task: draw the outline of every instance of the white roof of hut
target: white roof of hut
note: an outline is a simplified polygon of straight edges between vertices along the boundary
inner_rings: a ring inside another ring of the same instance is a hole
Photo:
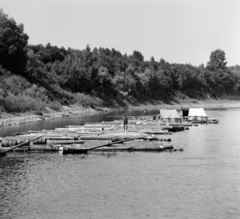
[[[178,112],[176,111],[178,110],[169,110],[161,109],[160,111],[161,119],[180,119],[180,116]]]
[[[203,108],[190,108],[189,111],[188,116],[191,117],[208,117],[208,116]]]

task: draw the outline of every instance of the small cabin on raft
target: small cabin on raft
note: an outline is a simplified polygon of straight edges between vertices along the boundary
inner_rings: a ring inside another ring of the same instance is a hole
[[[176,109],[171,110],[161,109],[160,112],[160,120],[165,122],[168,123],[181,123],[182,121],[182,120],[179,114]]]
[[[183,119],[184,117],[186,120],[186,117],[188,121],[195,122],[207,123],[208,121],[208,116],[204,109],[202,108],[190,108],[188,109],[185,108],[183,109],[182,110]]]

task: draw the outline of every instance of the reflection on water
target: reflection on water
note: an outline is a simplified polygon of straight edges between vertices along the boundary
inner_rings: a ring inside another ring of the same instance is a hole
[[[211,124],[195,126],[186,131],[177,133],[171,136],[172,142],[175,146],[184,148],[184,152],[168,153],[169,152],[160,153],[124,152],[92,153],[85,155],[65,155],[54,153],[43,153],[25,154],[9,153],[7,157],[0,158],[0,219],[9,218],[26,219],[37,218],[41,219],[50,218],[62,219],[67,218],[144,218],[239,218],[240,214],[240,135],[240,110],[214,110],[206,112],[211,116],[219,119],[221,124],[215,125]]]

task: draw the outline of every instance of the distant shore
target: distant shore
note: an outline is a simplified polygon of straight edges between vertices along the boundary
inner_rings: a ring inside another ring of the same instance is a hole
[[[163,103],[149,103],[145,104],[133,105],[128,106],[128,109],[145,109],[143,108],[150,109],[156,109],[154,108],[161,109],[173,109],[190,108],[192,107],[195,108],[213,109],[218,108],[216,109],[225,108],[240,108],[240,100],[219,100],[207,99],[209,100],[193,101],[182,101],[170,103],[169,104]]]
[[[0,119],[0,126],[6,126],[18,124],[34,122],[36,121],[54,119],[64,117],[89,115],[105,113],[116,110],[122,110],[126,109],[133,110],[141,109],[139,110],[148,109],[148,110],[155,109],[177,109],[194,107],[208,109],[219,108],[217,109],[224,108],[240,108],[240,101],[234,100],[202,100],[200,101],[184,101],[172,103],[167,104],[159,102],[130,105],[125,108],[120,107],[98,108],[99,109],[88,108],[80,106],[63,106],[61,111],[54,111],[49,109],[48,111],[41,114],[42,115],[37,115],[33,112],[23,113],[17,113],[13,114],[2,112]]]

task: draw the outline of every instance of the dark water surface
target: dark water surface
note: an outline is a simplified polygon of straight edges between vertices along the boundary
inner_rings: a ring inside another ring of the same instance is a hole
[[[227,219],[240,219],[240,109],[220,110],[207,110],[207,115],[220,119],[220,124],[216,125],[212,124],[195,126],[183,132],[175,133],[170,137],[174,146],[184,148],[183,152],[144,153],[140,152],[130,153],[126,152],[98,153],[91,153],[87,155],[63,155],[55,153],[37,153],[33,154],[9,153],[6,157],[0,158],[0,219],[8,218],[27,219],[37,218],[42,219],[51,218],[55,219],[98,218],[130,219],[135,218],[156,218]],[[78,124],[83,121],[90,121],[113,120],[109,115],[67,118],[25,125],[20,127],[6,127],[0,129],[0,136],[9,135],[14,132],[19,131],[50,129],[57,127],[62,127],[69,124]],[[133,110],[132,115],[141,113]]]

